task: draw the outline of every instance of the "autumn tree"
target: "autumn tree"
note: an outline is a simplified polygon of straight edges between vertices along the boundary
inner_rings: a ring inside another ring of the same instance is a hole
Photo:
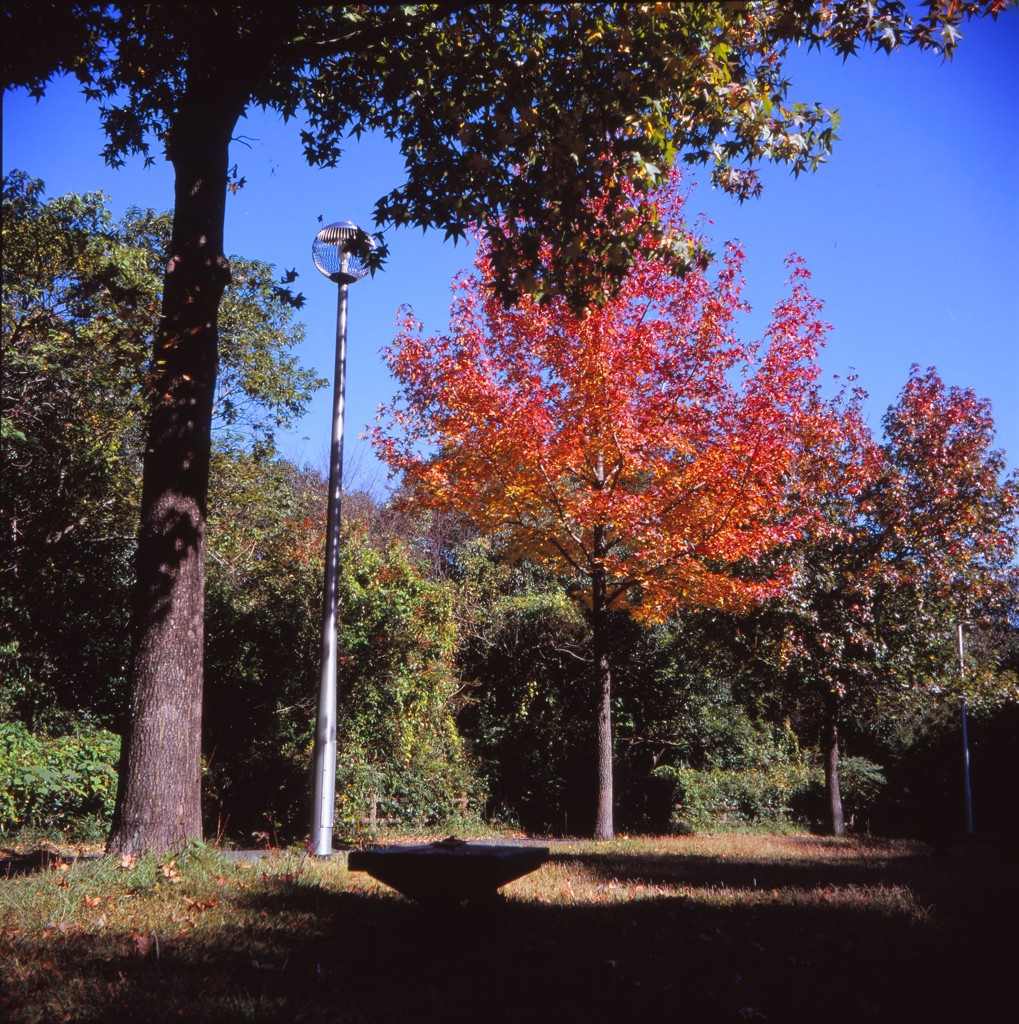
[[[758,192],[755,163],[776,159],[798,172],[816,167],[828,154],[836,118],[825,107],[791,101],[782,61],[792,43],[806,42],[848,55],[864,44],[890,51],[903,44],[952,55],[963,18],[1003,10],[1009,0],[938,1],[916,20],[902,0],[776,3],[483,5],[129,4],[50,5],[22,0],[3,5],[4,85],[42,94],[54,73],[73,73],[100,110],[112,165],[158,148],[175,169],[174,214],[154,357],[161,376],[153,391],[138,542],[131,744],[158,752],[175,779],[168,790],[157,784],[146,755],[134,757],[122,785],[120,820],[110,850],[161,849],[200,834],[198,743],[184,736],[199,729],[202,685],[203,604],[210,427],[217,369],[218,311],[231,272],[222,236],[236,122],[252,104],[308,120],[300,136],[310,163],[335,165],[348,138],[374,129],[401,142],[407,181],[377,202],[379,224],[434,226],[456,238],[476,221],[489,237],[493,280],[503,298],[565,292],[578,308],[617,284],[643,243],[667,249],[669,239],[621,217],[608,224],[591,218],[586,198],[618,189],[624,177],[649,190],[678,156],[713,166],[715,181],[740,197]],[[189,725],[172,743],[158,726],[170,714]],[[684,238],[665,253],[677,270],[690,261]]]
[[[1016,701],[1015,678],[999,669],[993,646],[985,643],[994,632],[1010,629],[1019,587],[1016,559],[1019,549],[1019,472],[1007,473],[1005,453],[995,447],[995,426],[991,404],[968,388],[945,385],[936,369],[914,365],[896,400],[883,418],[882,467],[873,484],[860,495],[860,508],[867,535],[859,538],[864,550],[871,550],[871,631],[875,652],[869,673],[865,664],[847,666],[846,683],[859,691],[866,681],[864,713],[899,704],[941,704],[967,699],[988,707]],[[960,623],[986,641],[972,644],[970,662],[964,681],[960,679],[955,637]]]
[[[824,760],[826,789],[826,826],[834,835],[846,832],[839,781],[840,731],[848,718],[859,722],[958,690],[958,666],[953,637],[959,620],[987,630],[1007,627],[1015,599],[1019,477],[1006,475],[1004,453],[994,448],[994,423],[990,405],[968,389],[945,386],[936,370],[914,367],[897,400],[885,414],[883,443],[879,445],[865,431],[847,436],[830,467],[835,485],[820,506],[819,519],[789,553],[794,569],[791,588],[744,620],[740,627],[747,659],[787,687],[788,699],[814,703]],[[970,671],[967,683],[970,698],[982,692],[985,700],[1014,700],[1013,682],[987,662],[982,672]]]
[[[880,538],[894,584],[885,590],[880,609],[890,675],[904,682],[917,697],[941,705],[969,702],[982,711],[1017,703],[1016,676],[1006,670],[1002,649],[1014,629],[1019,586],[1019,470],[1008,473],[1005,452],[995,447],[995,426],[991,404],[968,388],[947,385],[933,366],[925,370],[914,364],[897,400],[885,414],[883,446],[887,469],[869,495],[865,510]],[[961,678],[955,640],[960,625],[969,636],[965,672]]]
[[[1007,475],[1005,452],[994,448],[995,424],[989,400],[979,398],[972,389],[945,385],[934,366],[923,371],[915,364],[895,403],[887,410],[883,423],[886,470],[866,497],[864,508],[877,526],[901,581],[909,585],[915,607],[910,630],[940,631],[946,622],[984,616],[1004,621],[1012,594],[1019,541],[1016,528],[1019,515],[1019,470]],[[925,609],[941,620],[930,624],[922,618]]]
[[[399,386],[397,400],[375,437],[380,455],[403,480],[416,503],[465,514],[484,533],[507,535],[515,551],[568,572],[590,614],[597,687],[598,806],[595,835],[603,840],[613,834],[610,617],[623,608],[643,620],[661,620],[682,606],[742,608],[777,592],[784,583],[784,567],[763,568],[761,557],[800,533],[817,490],[824,487],[823,459],[845,429],[839,414],[819,396],[815,358],[826,331],[801,262],[791,259],[790,294],[777,304],[762,342],[740,341],[736,320],[747,308],[741,297],[743,255],[731,243],[715,277],[694,270],[677,279],[660,260],[644,257],[635,263],[615,298],[579,317],[563,299],[540,304],[529,298],[506,310],[495,292],[489,246],[482,244],[474,275],[457,280],[449,335],[425,340],[410,314],[386,357]],[[655,216],[677,234],[684,233],[679,177],[654,198]]]
[[[856,711],[865,700],[867,685],[876,683],[881,671],[881,648],[875,620],[877,596],[882,576],[881,546],[860,511],[861,495],[877,478],[884,465],[881,454],[860,413],[864,392],[855,390],[853,400],[854,413],[839,444],[832,447],[825,471],[829,484],[806,531],[781,556],[792,568],[788,589],[728,624],[745,670],[767,681],[780,692],[782,708],[808,708],[808,720],[815,725],[824,767],[826,824],[832,834],[841,835],[846,831],[840,775],[841,729],[848,707]]]

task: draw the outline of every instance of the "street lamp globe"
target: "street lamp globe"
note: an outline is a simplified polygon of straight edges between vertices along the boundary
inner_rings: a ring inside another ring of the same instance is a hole
[[[363,278],[370,270],[370,254],[376,247],[375,239],[349,220],[330,224],[320,230],[315,238],[312,249],[312,258],[318,270],[335,283],[349,285]]]

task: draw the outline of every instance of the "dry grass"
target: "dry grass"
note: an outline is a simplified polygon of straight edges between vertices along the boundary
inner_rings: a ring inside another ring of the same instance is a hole
[[[507,887],[499,906],[431,910],[409,903],[360,873],[347,874],[343,857],[325,863],[285,852],[249,866],[228,861],[214,851],[194,848],[172,861],[65,858],[39,853],[8,865],[36,869],[0,881],[0,1016],[16,1024],[39,1021],[304,1021],[501,1020],[558,1021],[935,1020],[957,1011],[967,1020],[992,1020],[1005,1009],[1005,987],[1011,975],[1010,946],[997,939],[1014,921],[1016,884],[1004,853],[972,846],[940,857],[910,842],[726,836],[618,840],[610,844],[555,844],[547,866]]]

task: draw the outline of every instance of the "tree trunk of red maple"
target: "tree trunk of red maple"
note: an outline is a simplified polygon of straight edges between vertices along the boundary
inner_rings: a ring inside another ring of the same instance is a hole
[[[175,204],[169,258],[165,271],[161,326],[154,341],[155,369],[138,538],[129,727],[123,741],[117,801],[108,852],[164,852],[202,835],[201,794],[201,717],[203,681],[205,532],[213,401],[217,370],[217,320],[220,301],[230,275],[223,244],[229,141],[242,105],[227,97],[220,83],[195,76],[174,123],[167,152],[175,171]]]
[[[846,833],[839,779],[838,695],[830,690],[825,699],[825,720],[823,729],[822,744],[824,758],[827,828],[831,835],[840,836]]]
[[[598,789],[594,839],[601,841],[611,840],[614,836],[613,797],[613,746],[611,704],[611,669],[608,630],[609,625],[605,573],[599,570],[595,572],[592,582],[592,612],[593,650],[596,680],[597,718],[596,732],[598,753],[597,764]]]

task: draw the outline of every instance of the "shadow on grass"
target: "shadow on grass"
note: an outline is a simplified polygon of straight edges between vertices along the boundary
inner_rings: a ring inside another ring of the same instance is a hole
[[[19,877],[53,870],[57,865],[64,864],[84,863],[101,859],[101,854],[85,854],[63,855],[44,848],[25,853],[20,853],[0,848],[0,880]]]
[[[624,878],[707,890],[742,887],[751,878],[781,895],[822,886],[833,895],[866,885],[907,885],[943,896],[951,912],[916,915],[857,891],[851,901],[713,900],[659,893],[619,902],[563,904],[513,899],[482,909],[455,907],[436,912],[383,893],[336,892],[303,877],[233,892],[244,926],[203,933],[200,941],[182,921],[180,935],[164,936],[158,946],[133,936],[60,935],[46,950],[50,969],[11,1020],[60,1019],[59,992],[70,983],[80,988],[76,1019],[83,1022],[146,1021],[506,1021],[566,1022],[680,1021],[937,1021],[958,1014],[967,1021],[1007,1019],[1012,945],[990,931],[1014,904],[1014,888],[994,889],[991,876],[1003,885],[1009,874],[997,866],[908,861],[868,875],[857,865],[819,867],[724,861],[689,856],[561,854],[552,863],[602,872],[607,883]],[[980,906],[963,899],[982,878]]]
[[[894,885],[917,876],[917,865],[930,859],[921,847],[914,847],[901,855],[880,858],[848,857],[844,860],[821,860],[805,859],[802,863],[778,858],[739,859],[687,852],[677,853],[633,854],[613,851],[553,852],[549,860],[566,868],[576,866],[607,881],[630,882],[697,888],[772,889],[794,888],[809,889],[831,885]]]
[[[1014,859],[996,846],[966,841],[936,853],[923,844],[911,842],[894,845],[882,840],[854,839],[850,845],[838,840],[811,839],[806,841],[807,853],[801,863],[786,856],[745,858],[691,852],[636,854],[613,851],[553,852],[549,861],[567,870],[579,870],[608,882],[680,887],[688,891],[730,889],[739,890],[798,891],[835,890],[900,887],[908,890],[922,906],[956,910],[965,917],[972,913],[1000,913],[1006,905],[1011,913],[1019,909]],[[831,857],[810,857],[810,847],[820,850],[830,847],[837,853]]]

